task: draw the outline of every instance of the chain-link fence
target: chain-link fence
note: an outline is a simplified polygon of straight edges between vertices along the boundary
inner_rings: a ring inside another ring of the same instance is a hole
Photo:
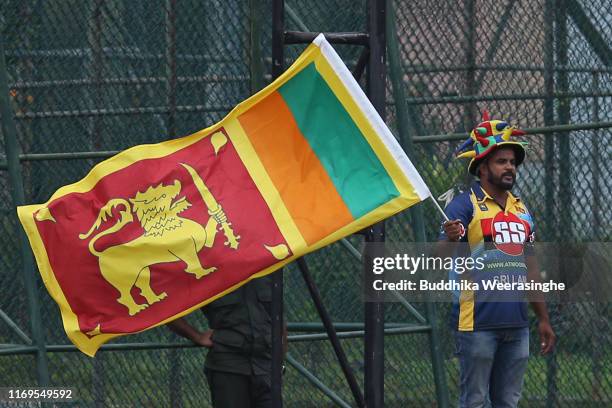
[[[526,138],[530,144],[527,161],[519,171],[518,190],[536,217],[539,241],[609,241],[612,224],[610,165],[612,106],[612,3],[608,0],[504,0],[420,1],[394,0],[388,6],[388,121],[435,195],[467,182],[465,164],[452,159],[460,137],[436,135],[463,133],[477,122],[483,109],[526,128],[541,128]],[[231,108],[270,81],[271,39],[271,0],[156,0],[66,0],[42,1],[5,0],[0,7],[0,25],[18,144],[23,155],[21,175],[27,203],[44,202],[58,187],[78,180],[100,159],[80,156],[69,159],[52,153],[117,150],[192,133],[221,119]],[[57,309],[37,277],[35,285],[46,345],[55,345],[47,355],[51,385],[75,387],[81,406],[201,406],[209,397],[203,374],[204,352],[193,348],[101,351],[95,359],[64,351],[66,341]],[[554,357],[531,356],[521,407],[603,407],[612,404],[612,364],[609,303],[592,302],[550,306],[550,313],[560,342]],[[0,166],[0,386],[33,386],[38,382],[34,355],[5,352],[33,338],[15,215],[6,159]],[[431,407],[437,405],[428,333],[388,335],[385,339],[385,406]],[[354,331],[363,320],[360,262],[338,243],[306,257],[333,321]],[[286,29],[333,32],[366,30],[365,1],[337,0],[302,2],[286,0]],[[288,350],[293,359],[349,405],[352,397],[328,341],[293,341]],[[431,205],[423,204],[387,221],[388,240],[414,241],[414,224],[423,221],[429,241],[436,238],[440,217]],[[289,323],[320,321],[297,268],[285,268],[286,313]],[[285,404],[290,407],[331,406],[332,402],[293,366],[287,370],[284,387]],[[452,333],[445,324],[449,305],[439,304],[438,311],[443,358],[451,401],[456,401],[458,369],[453,353]],[[356,337],[341,340],[358,381],[363,382],[363,338]],[[114,343],[176,343],[178,338],[162,327]],[[387,323],[422,323],[400,303],[386,305]],[[361,53],[359,46],[336,47],[351,69]],[[288,63],[304,48],[287,46]],[[203,328],[206,322],[197,313],[189,318]],[[532,350],[537,350],[537,337],[533,320]],[[6,149],[4,136],[0,141],[0,154]],[[414,305],[425,316],[425,305]],[[359,248],[360,237],[350,239]],[[307,333],[305,323],[297,334]]]

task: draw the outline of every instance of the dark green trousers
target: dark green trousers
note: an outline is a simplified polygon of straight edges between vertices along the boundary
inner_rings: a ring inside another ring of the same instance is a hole
[[[268,408],[272,406],[271,396],[270,375],[245,375],[206,369],[205,371],[211,395],[211,399],[213,408]]]

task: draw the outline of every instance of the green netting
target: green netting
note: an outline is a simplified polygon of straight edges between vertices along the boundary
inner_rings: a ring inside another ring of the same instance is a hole
[[[189,134],[221,119],[231,108],[270,81],[271,43],[271,0],[162,0],[153,2],[142,0],[5,0],[0,6],[0,27],[18,143],[23,154],[117,150]],[[436,196],[467,184],[465,165],[452,159],[458,140],[428,141],[419,137],[464,132],[476,123],[485,109],[525,128],[612,122],[612,17],[610,0],[513,0],[413,1],[389,1],[387,121]],[[535,214],[539,241],[609,241],[612,222],[610,167],[611,128],[602,125],[602,129],[549,132],[524,137],[530,144],[528,159],[520,171],[517,189]],[[202,406],[209,399],[203,371],[204,350],[192,348],[101,352],[94,360],[77,353],[56,351],[47,354],[51,385],[75,387],[80,406]],[[612,404],[610,305],[601,301],[550,306],[550,315],[560,343],[552,359],[533,354],[529,364],[521,407],[601,407]],[[0,320],[0,347],[28,344],[11,326],[12,322],[28,337],[32,337],[15,213],[6,166],[0,168],[0,309],[9,320]],[[385,336],[385,400],[388,407],[432,407],[437,403],[428,333]],[[306,257],[312,273],[334,322],[361,323],[364,315],[361,299],[361,264],[339,243]],[[366,30],[366,0],[286,1],[286,29],[333,32]],[[58,187],[79,180],[99,159],[22,161],[21,176],[28,203],[45,201]],[[328,340],[291,343],[288,353],[346,402],[355,405]],[[297,267],[285,267],[286,314],[289,322],[320,322]],[[286,407],[333,406],[329,399],[294,368],[288,367],[283,392]],[[38,377],[33,355],[0,354],[0,386],[35,385]],[[451,331],[446,326],[450,306],[441,303],[437,308],[442,355],[451,402],[458,396],[458,368]],[[40,306],[45,343],[53,345],[67,344],[57,309],[38,278],[34,286]],[[390,241],[414,241],[415,211],[410,210],[387,221],[387,236]],[[353,338],[341,341],[359,382],[363,381],[363,339]],[[180,340],[163,327],[115,341],[119,343],[153,342],[174,343]],[[440,218],[432,204],[422,204],[422,215],[428,240],[436,240]],[[387,304],[386,322],[420,324],[402,305]],[[352,70],[363,49],[346,45],[336,48]],[[304,46],[286,46],[287,65],[300,53]],[[205,319],[197,313],[189,317],[196,326],[206,327]],[[0,140],[0,163],[5,161],[5,134]],[[539,347],[532,317],[532,351]],[[355,248],[362,248],[362,236],[350,237]],[[415,304],[421,315],[427,315],[423,304]]]

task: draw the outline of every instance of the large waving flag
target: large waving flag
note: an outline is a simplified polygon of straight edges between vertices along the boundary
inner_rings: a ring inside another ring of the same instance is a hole
[[[281,77],[231,111],[221,122],[187,137],[156,144],[133,147],[95,166],[84,179],[59,189],[46,203],[19,207],[17,212],[32,246],[43,281],[54,300],[58,303],[67,335],[80,350],[92,357],[100,345],[112,338],[149,329],[186,314],[230,292],[250,280],[270,273],[291,261],[390,216],[430,196],[428,188],[330,44],[320,35]]]

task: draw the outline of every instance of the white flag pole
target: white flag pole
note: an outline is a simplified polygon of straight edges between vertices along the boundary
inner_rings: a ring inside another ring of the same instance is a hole
[[[446,214],[437,201],[432,195],[428,196],[430,197],[436,207],[439,211],[443,217],[445,221],[450,221]]]

